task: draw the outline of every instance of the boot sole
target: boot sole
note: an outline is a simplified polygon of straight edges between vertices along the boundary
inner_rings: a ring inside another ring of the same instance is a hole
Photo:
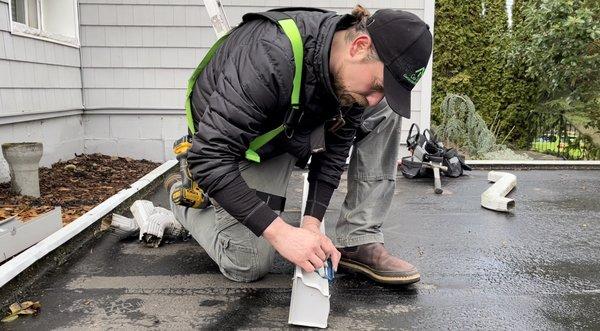
[[[367,266],[363,264],[353,261],[341,259],[339,265],[353,271],[363,274],[377,282],[386,284],[405,285],[415,283],[420,281],[420,274],[418,273],[408,276],[384,276],[377,274],[374,270]]]

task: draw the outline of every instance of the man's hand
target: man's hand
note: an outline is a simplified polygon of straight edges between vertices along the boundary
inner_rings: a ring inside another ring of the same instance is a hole
[[[341,255],[334,246],[330,239],[320,232],[317,226],[317,233],[313,229],[309,230],[305,228],[297,228],[287,224],[279,217],[268,226],[263,233],[263,237],[285,258],[296,265],[300,266],[305,272],[312,272],[323,266],[328,257],[331,257],[334,270],[337,270],[337,266]]]
[[[321,234],[320,228],[321,222],[316,218],[311,216],[305,215],[301,227],[315,233],[320,234]]]

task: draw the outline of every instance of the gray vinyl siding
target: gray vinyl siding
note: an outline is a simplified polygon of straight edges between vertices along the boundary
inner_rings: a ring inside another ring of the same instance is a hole
[[[151,159],[172,159],[171,143],[186,132],[183,110],[186,83],[193,70],[216,39],[205,9],[200,0],[80,0],[81,63],[83,75],[84,99],[86,113],[84,124],[86,134],[85,147],[87,152],[125,153],[129,156],[147,155]],[[244,13],[268,10],[273,7],[301,5],[297,1],[285,0],[249,1],[228,0],[222,1],[230,24],[237,25]],[[360,2],[371,11],[381,8],[399,8],[411,11],[423,18],[424,0],[378,0]],[[356,2],[335,0],[325,1],[311,1],[310,6],[321,7],[343,13],[349,12]],[[412,118],[421,124],[421,87],[417,86],[412,96]],[[93,130],[102,125],[109,125],[98,137]],[[403,133],[407,130],[411,122],[404,120]],[[137,126],[150,127],[154,130],[132,129]],[[128,148],[120,147],[121,142],[128,142]]]
[[[81,122],[82,98],[79,49],[33,38],[12,34],[8,1],[0,0],[0,143],[23,141],[40,141],[44,143],[44,155],[40,164],[47,166],[61,159],[71,158],[74,153],[81,153],[83,149],[83,127]],[[8,179],[8,170],[4,159],[0,157],[0,182]],[[62,113],[71,115],[56,117],[52,113]],[[28,120],[28,118],[44,117],[44,120]]]

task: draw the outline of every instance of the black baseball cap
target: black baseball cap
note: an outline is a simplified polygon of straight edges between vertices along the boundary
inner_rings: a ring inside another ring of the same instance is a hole
[[[367,29],[380,59],[385,64],[384,75],[384,93],[389,106],[397,113],[406,118],[410,118],[410,101],[411,91],[423,75],[427,66],[432,50],[432,36],[428,25],[414,14],[402,10],[382,9],[375,12],[367,21]]]

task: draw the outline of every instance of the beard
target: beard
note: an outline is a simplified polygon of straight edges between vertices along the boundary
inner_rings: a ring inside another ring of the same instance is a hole
[[[351,107],[357,105],[364,108],[368,107],[369,103],[367,99],[363,96],[359,94],[352,92],[348,91],[346,86],[341,77],[341,72],[343,68],[343,64],[338,70],[333,72],[333,83],[334,91],[342,107]]]

